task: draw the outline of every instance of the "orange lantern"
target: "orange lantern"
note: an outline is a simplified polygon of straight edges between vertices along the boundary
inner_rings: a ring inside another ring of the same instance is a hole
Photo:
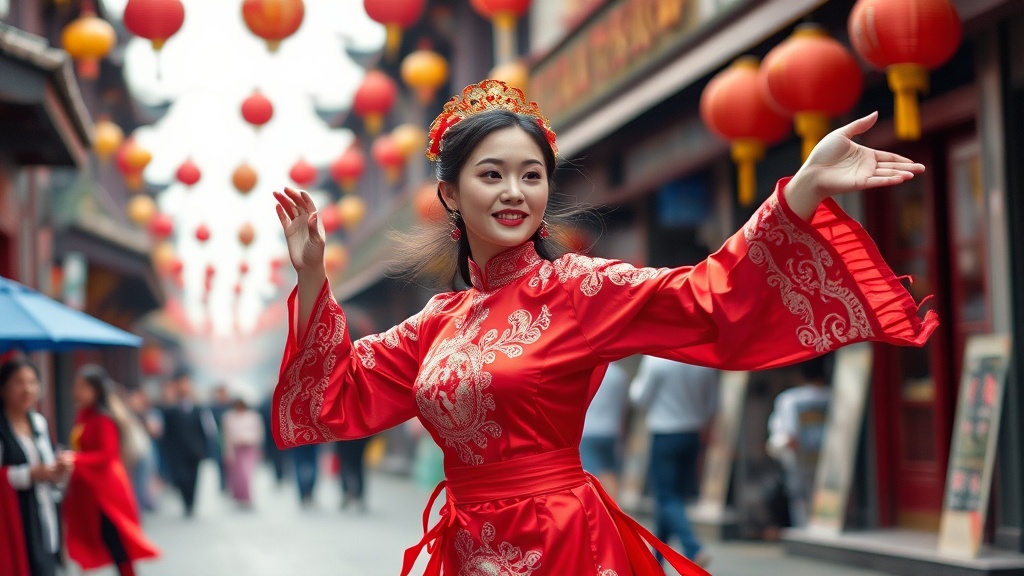
[[[425,0],[364,0],[364,10],[370,18],[386,27],[386,55],[389,61],[393,62],[399,51],[401,44],[402,30],[412,25],[421,17],[425,4]]]
[[[351,195],[346,195],[339,200],[336,206],[339,218],[342,224],[348,229],[354,229],[360,224],[364,217],[367,209],[364,201],[359,196]]]
[[[176,172],[176,179],[187,186],[193,186],[201,179],[201,172],[194,162],[190,158],[185,160],[179,167]]]
[[[133,138],[128,138],[118,150],[115,161],[125,180],[126,184],[130,191],[137,192],[143,188],[144,183],[142,173],[152,158],[151,153],[137,144]]]
[[[238,234],[239,242],[245,247],[249,247],[253,242],[255,238],[255,229],[250,223],[246,222],[240,228]]]
[[[488,78],[501,81],[510,86],[518,88],[527,94],[529,86],[529,69],[521,59],[517,59],[506,63],[495,66],[488,74]]]
[[[449,72],[447,62],[443,56],[429,49],[420,49],[409,54],[403,59],[400,69],[400,74],[404,83],[415,91],[420,102],[427,105],[434,100],[437,89],[447,81]]]
[[[348,254],[345,248],[338,244],[330,244],[325,249],[324,258],[325,268],[329,274],[334,274],[339,272],[344,269],[348,262]]]
[[[204,224],[200,224],[195,231],[195,237],[200,243],[204,243],[209,240],[211,235],[208,227]],[[212,268],[208,267],[207,270],[209,276]]]
[[[232,173],[232,184],[241,194],[246,194],[253,190],[256,185],[258,180],[258,176],[255,170],[247,163],[242,162]]]
[[[365,158],[358,146],[354,145],[348,148],[343,154],[330,165],[330,173],[332,178],[341,188],[344,192],[349,193],[353,191],[365,168]]]
[[[399,179],[401,171],[404,165],[405,159],[394,140],[388,135],[382,135],[375,140],[371,148],[371,154],[378,165],[384,170],[388,183],[395,184]]]
[[[365,76],[361,84],[354,95],[352,107],[354,112],[363,119],[367,131],[371,136],[379,133],[383,123],[383,118],[391,109],[397,96],[397,88],[393,80],[384,73],[377,70],[370,70]]]
[[[421,222],[443,222],[447,220],[447,214],[437,197],[437,183],[430,182],[425,184],[419,189],[414,197],[414,204],[417,216]]]
[[[895,94],[895,130],[897,138],[905,140],[916,140],[920,138],[920,122],[917,95],[928,90],[928,70],[935,69],[950,59],[958,48],[962,33],[961,23],[954,6],[949,0],[858,0],[851,11],[848,21],[848,30],[852,47],[874,67],[886,70],[889,87]]]
[[[803,159],[805,160],[817,142],[827,134],[830,128],[830,118],[844,114],[853,109],[861,94],[863,81],[859,65],[853,56],[842,44],[828,36],[820,26],[813,24],[802,24],[788,39],[771,50],[761,63],[759,74],[761,90],[779,107],[794,116],[795,132],[803,138]]]
[[[248,97],[242,102],[241,112],[244,119],[255,127],[259,128],[271,119],[274,111],[272,102],[268,99],[257,89]]]
[[[178,259],[173,245],[169,242],[164,241],[154,247],[151,256],[151,260],[156,270],[163,274],[167,274],[172,272],[172,268]]]
[[[100,118],[96,123],[94,127],[94,134],[93,149],[102,163],[108,162],[112,156],[119,148],[124,140],[124,133],[118,125],[106,118]]]
[[[415,154],[422,153],[425,148],[427,139],[426,131],[418,125],[413,123],[406,123],[398,126],[393,129],[390,134],[401,154],[407,159]]]
[[[244,22],[251,32],[266,41],[268,50],[273,53],[279,48],[281,41],[295,33],[300,27],[304,17],[304,5],[302,0],[244,0],[242,6],[242,14]]]
[[[756,196],[756,178],[754,164],[764,156],[766,146],[783,138],[790,130],[790,119],[774,110],[764,94],[760,90],[758,80],[758,59],[751,57],[741,57],[709,81],[702,93],[700,101],[700,116],[712,132],[732,143],[732,158],[738,165],[738,184],[740,204],[745,206],[752,203]]]
[[[319,175],[317,168],[300,157],[291,168],[289,172],[289,178],[300,187],[305,188],[309,187],[315,184]]]
[[[154,50],[160,50],[168,38],[177,32],[181,27],[184,21],[184,7],[180,0],[129,0],[125,8],[123,16],[123,22],[127,29],[134,34],[151,41]]]
[[[99,68],[99,60],[106,56],[116,43],[116,34],[114,28],[107,21],[97,17],[91,1],[83,2],[81,15],[65,27],[62,33],[62,46],[77,62],[79,74],[85,79],[94,79],[98,76]]]
[[[139,226],[145,226],[153,219],[157,212],[156,204],[152,198],[143,194],[137,194],[129,202],[127,208],[127,213],[130,219]]]
[[[517,19],[529,10],[530,0],[470,0],[471,5],[475,11],[483,17],[492,20],[495,30],[495,58],[497,64],[503,64],[511,61],[516,56],[517,52],[515,37]]]

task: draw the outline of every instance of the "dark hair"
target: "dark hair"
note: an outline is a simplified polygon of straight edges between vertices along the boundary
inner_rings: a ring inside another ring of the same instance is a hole
[[[25,357],[16,357],[3,363],[0,367],[0,389],[4,388],[16,372],[23,368],[30,368],[35,374],[37,378],[41,378],[38,368]],[[3,399],[0,395],[0,408],[3,408]]]
[[[93,389],[96,397],[95,407],[100,411],[109,414],[111,413],[110,397],[114,394],[113,388],[115,384],[104,367],[94,364],[88,364],[83,366],[77,371],[76,376],[81,379]]]
[[[532,116],[519,114],[503,109],[494,109],[471,116],[454,125],[444,134],[435,168],[435,175],[439,182],[456,183],[467,160],[480,143],[493,132],[507,128],[518,127],[534,140],[542,152],[549,189],[549,204],[545,212],[545,221],[550,234],[547,238],[542,238],[537,231],[531,238],[540,257],[551,261],[568,252],[568,235],[575,217],[589,213],[585,209],[560,206],[555,198],[554,176],[557,166],[557,159],[544,131]],[[464,220],[455,211],[448,210],[449,220],[432,225],[419,225],[408,233],[392,232],[392,239],[397,245],[396,255],[388,264],[389,271],[412,280],[426,279],[431,284],[455,290],[459,280],[470,286],[469,259],[471,255]],[[453,242],[449,234],[454,226],[462,232],[459,241]]]
[[[831,353],[815,357],[799,364],[797,367],[801,377],[805,382],[815,381],[819,381],[827,383],[830,379],[833,361],[832,354]]]

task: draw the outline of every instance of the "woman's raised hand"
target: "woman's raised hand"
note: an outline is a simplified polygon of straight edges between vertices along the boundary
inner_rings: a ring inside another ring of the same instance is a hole
[[[853,191],[900,184],[924,172],[925,166],[897,154],[873,149],[854,142],[852,138],[867,131],[875,124],[878,116],[876,111],[829,133],[816,145],[787,188],[786,198],[793,210],[805,218],[809,218],[820,201],[837,194]]]
[[[284,193],[275,191],[274,195],[278,202],[276,210],[287,240],[289,255],[293,266],[298,273],[304,270],[323,270],[324,264],[325,234],[321,220],[317,215],[316,207],[308,193],[285,186]]]

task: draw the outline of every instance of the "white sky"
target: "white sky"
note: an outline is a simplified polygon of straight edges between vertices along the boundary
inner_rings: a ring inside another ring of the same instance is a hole
[[[314,109],[337,111],[346,109],[365,72],[345,52],[346,44],[366,53],[383,47],[384,28],[366,17],[361,0],[306,0],[303,25],[271,55],[264,42],[246,29],[241,17],[241,0],[184,0],[185,18],[182,29],[169,39],[159,54],[153,52],[148,40],[132,38],[124,50],[125,77],[133,97],[148,105],[171,102],[169,110],[157,123],[136,130],[135,139],[154,155],[143,176],[154,185],[172,184],[157,198],[159,208],[174,218],[178,255],[185,262],[183,302],[190,319],[199,327],[205,323],[206,308],[201,303],[206,264],[212,263],[217,269],[209,305],[215,335],[227,336],[233,329],[234,287],[238,279],[238,264],[244,259],[251,265],[238,304],[239,328],[249,331],[275,289],[269,283],[269,260],[286,254],[271,192],[289,184],[288,170],[299,157],[322,169],[340,155],[353,138],[349,130],[331,130]],[[273,119],[257,131],[240,117],[241,102],[257,87],[274,103]],[[231,184],[231,171],[245,160],[260,174],[256,188],[247,196],[240,195]],[[203,179],[190,190],[175,180],[175,171],[189,157],[201,170]],[[256,239],[245,255],[236,233],[245,221],[256,228]],[[102,0],[112,19],[119,20],[128,0]],[[211,229],[211,238],[204,246],[194,239],[194,229],[203,222]]]

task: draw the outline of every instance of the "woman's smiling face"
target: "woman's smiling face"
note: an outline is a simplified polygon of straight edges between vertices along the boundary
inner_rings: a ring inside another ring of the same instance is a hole
[[[535,140],[521,128],[515,126],[497,130],[485,137],[470,154],[461,170],[456,185],[442,181],[441,189],[447,203],[459,211],[464,221],[471,253],[474,260],[481,268],[493,256],[505,250],[519,245],[529,240],[541,225],[548,199],[549,185],[544,158]]]

